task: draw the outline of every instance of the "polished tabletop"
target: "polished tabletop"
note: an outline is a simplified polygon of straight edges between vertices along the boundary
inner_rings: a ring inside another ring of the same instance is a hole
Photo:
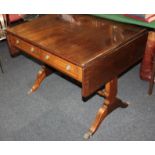
[[[27,41],[31,42],[45,50],[70,62],[79,66],[84,66],[100,55],[106,55],[110,53],[114,49],[120,46],[144,31],[145,30],[140,27],[126,24],[118,23],[98,18],[88,15],[46,15],[34,20],[30,22],[24,23],[7,30]]]

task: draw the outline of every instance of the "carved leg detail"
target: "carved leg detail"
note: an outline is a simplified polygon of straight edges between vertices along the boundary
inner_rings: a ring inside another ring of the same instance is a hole
[[[104,88],[103,90],[100,90],[96,93],[99,95],[103,97],[104,97],[106,96]]]
[[[93,135],[100,125],[101,123],[107,115],[117,108],[120,107],[124,108],[128,106],[128,104],[121,101],[120,99],[116,98],[117,90],[117,79],[115,79],[106,84],[105,88],[105,92],[104,93],[105,99],[103,104],[99,109],[98,111],[95,119],[88,131],[84,136],[84,139],[88,139]]]
[[[53,70],[46,66],[42,66],[41,71],[40,69],[37,75],[37,77],[34,84],[30,90],[29,89],[28,94],[30,94],[38,89],[40,85],[45,78],[52,73],[53,73]]]

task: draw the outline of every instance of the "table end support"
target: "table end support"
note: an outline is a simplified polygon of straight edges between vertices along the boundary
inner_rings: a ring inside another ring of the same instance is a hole
[[[123,102],[119,99],[116,97],[117,93],[117,78],[116,78],[112,80],[105,85],[105,90],[103,91],[102,92],[104,92],[103,95],[105,98],[105,99],[102,105],[99,109],[96,115],[96,117],[92,124],[88,130],[84,135],[84,139],[89,139],[96,131],[102,122],[111,112],[119,107],[124,108],[125,108],[129,105],[127,103]],[[98,94],[102,95],[101,91]]]
[[[53,70],[47,66],[43,65],[42,67],[38,72],[37,77],[31,89],[29,90],[27,94],[29,95],[37,90],[40,86],[43,80],[49,75],[53,73]]]

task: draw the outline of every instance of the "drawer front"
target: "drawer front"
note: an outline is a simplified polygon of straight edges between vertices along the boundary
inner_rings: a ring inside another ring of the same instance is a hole
[[[56,69],[68,75],[81,82],[82,82],[82,68],[75,65],[56,56],[48,53],[43,50],[40,50],[42,54],[42,61]]]
[[[35,58],[40,60],[41,61],[58,70],[81,82],[82,82],[82,68],[71,63],[52,54],[35,46],[31,45],[31,44],[24,41],[23,40],[13,36],[10,37],[12,37],[12,41],[13,45],[14,46],[19,49],[25,52]]]
[[[23,51],[36,58],[41,59],[41,53],[39,52],[39,48],[36,47],[20,39],[13,36],[11,36],[12,38],[12,42],[13,46],[14,46],[19,49]]]

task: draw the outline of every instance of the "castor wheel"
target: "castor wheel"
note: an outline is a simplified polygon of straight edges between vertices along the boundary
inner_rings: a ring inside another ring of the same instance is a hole
[[[86,141],[87,140],[91,137],[93,133],[90,131],[89,131],[85,133],[83,137]]]
[[[32,89],[30,89],[27,93],[29,96],[32,92]]]

